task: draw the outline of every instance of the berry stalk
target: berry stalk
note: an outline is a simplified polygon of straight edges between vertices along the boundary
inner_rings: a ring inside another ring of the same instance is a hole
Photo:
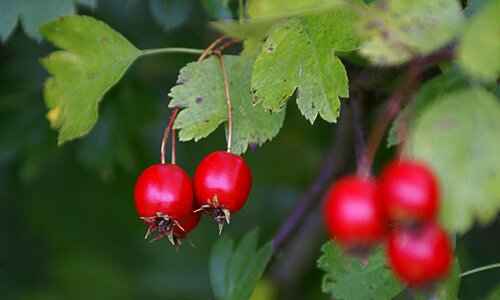
[[[173,125],[174,121],[180,110],[180,107],[175,107],[172,112],[167,126],[165,129],[161,145],[160,156],[160,160],[162,164],[165,164],[165,152],[166,142],[168,138],[170,130],[172,130],[172,142],[171,147],[172,151],[171,156],[171,160],[172,164],[176,164],[176,148],[175,129],[173,129]],[[212,54],[212,50],[224,40],[227,38],[227,35],[222,35],[209,45],[201,54],[197,60],[199,62],[206,58],[210,54]],[[219,52],[237,43],[235,39],[220,46],[218,50]]]
[[[230,96],[229,85],[225,66],[220,50],[217,50],[213,52],[217,57],[221,66],[223,77],[225,89],[226,101],[228,109],[228,122],[227,143],[227,152],[231,154],[232,134],[232,110]]]
[[[170,130],[172,127],[175,119],[179,111],[179,108],[176,108],[173,110],[166,128],[165,129],[161,145],[160,156],[161,154],[160,160],[162,164],[165,164],[165,154],[166,142],[168,138]],[[172,164],[175,164],[175,134],[172,128],[172,155],[171,160],[172,158]]]

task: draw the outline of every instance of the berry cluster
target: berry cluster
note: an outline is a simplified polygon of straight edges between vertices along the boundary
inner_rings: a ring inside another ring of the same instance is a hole
[[[326,195],[324,211],[324,215],[326,226],[330,234],[344,248],[349,252],[356,253],[364,252],[383,240],[387,238],[387,255],[392,270],[401,280],[413,286],[422,286],[433,282],[445,276],[449,271],[452,260],[452,247],[447,233],[439,225],[435,220],[439,209],[439,187],[436,177],[428,167],[421,163],[409,160],[392,161],[386,166],[377,180],[367,177],[350,175],[342,178],[330,187]]]
[[[187,238],[186,234],[191,231],[197,226],[202,212],[210,216],[219,223],[219,234],[225,221],[229,223],[230,216],[242,208],[248,198],[252,181],[252,175],[248,166],[242,157],[223,151],[215,151],[204,158],[197,167],[192,181],[183,169],[173,164],[156,164],[146,169],[137,179],[134,193],[136,209],[140,217],[149,227],[146,235],[146,239],[152,232],[157,231],[157,235],[152,241],[159,239],[166,236],[174,245],[179,246],[182,238]]]

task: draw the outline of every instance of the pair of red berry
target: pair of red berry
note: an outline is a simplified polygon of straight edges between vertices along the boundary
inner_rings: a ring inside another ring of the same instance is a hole
[[[439,186],[436,177],[428,167],[421,163],[409,160],[392,161],[383,171],[377,181],[369,177],[353,176],[346,176],[332,185],[326,195],[326,200],[324,210],[324,217],[328,231],[343,247],[349,251],[365,250],[382,241],[388,234],[387,251],[388,259],[392,269],[398,277],[408,284],[417,286],[430,283],[445,276],[450,268],[452,257],[452,250],[450,241],[446,232],[435,221],[439,208]],[[393,230],[387,230],[390,224]]]
[[[196,227],[201,217],[200,210],[212,217],[219,223],[219,233],[225,220],[229,223],[230,216],[242,208],[248,197],[251,188],[252,176],[247,164],[242,157],[223,151],[215,151],[204,158],[197,167],[192,181],[182,168],[173,164],[156,164],[146,169],[137,179],[134,193],[136,209],[141,218],[149,227],[145,238],[155,231],[159,232],[153,241],[166,236],[175,245],[179,245],[182,238]]]

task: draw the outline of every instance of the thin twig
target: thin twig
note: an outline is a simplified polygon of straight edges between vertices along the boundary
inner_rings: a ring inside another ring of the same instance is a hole
[[[203,50],[201,49],[184,48],[178,47],[169,47],[165,48],[157,48],[153,49],[141,50],[140,54],[143,56],[153,55],[165,53],[178,53],[183,54],[181,53],[190,54],[198,54],[203,53]]]
[[[366,123],[364,101],[365,96],[363,92],[358,92],[349,99],[349,103],[351,107],[352,114],[352,118],[354,134],[354,139],[356,158],[358,175],[363,176],[370,176],[371,174],[370,169],[367,169],[365,160],[366,158],[364,154],[366,150]]]
[[[453,57],[454,53],[454,48],[451,46],[429,55],[415,59],[410,65],[404,78],[396,88],[384,107],[373,128],[369,137],[363,161],[365,162],[363,169],[371,170],[371,169],[375,155],[385,133],[389,125],[399,112],[406,97],[416,88],[420,85],[419,79],[423,72],[425,67],[430,64],[434,64],[442,60],[447,60]]]
[[[171,132],[172,130],[171,145],[171,163],[175,165],[176,163],[176,137],[175,133],[177,132],[175,130],[172,126]]]
[[[210,55],[210,51],[225,39],[227,38],[227,35],[225,34],[223,35],[222,35],[209,45],[205,50],[200,56],[197,61],[198,62],[202,61],[209,53]]]
[[[460,275],[461,278],[477,273],[484,271],[493,269],[498,268],[500,268],[500,263],[496,263],[492,264],[480,267],[464,272]]]
[[[172,111],[169,122],[165,130],[162,141],[161,146],[161,163],[164,164],[165,162],[165,148],[166,142],[168,138],[170,129],[172,128],[172,145],[171,143],[172,153],[171,160],[172,164],[176,164],[176,144],[175,131],[173,128],[173,123],[180,110],[180,107],[175,107]],[[213,42],[203,51],[197,60],[199,62],[206,58],[206,56],[210,54],[214,47],[228,37],[226,35],[222,35]],[[162,49],[152,49],[156,51],[151,51],[150,50],[151,54],[156,53],[160,53]],[[230,43],[228,42],[222,46]]]
[[[232,111],[230,95],[229,86],[226,70],[224,62],[220,51],[218,50],[217,50],[213,52],[217,57],[219,61],[221,67],[223,78],[225,90],[226,100],[228,110],[228,114],[227,145],[227,152],[231,154],[232,134]]]
[[[283,223],[273,238],[274,252],[277,253],[297,229],[308,212],[321,200],[321,196],[332,181],[334,177],[343,173],[347,167],[348,157],[350,153],[349,149],[351,145],[352,128],[347,114],[341,114],[341,117],[336,127],[330,148],[325,154],[321,162],[321,166],[315,178],[307,190],[298,201],[292,213]],[[346,105],[341,109],[347,109]]]
[[[226,49],[232,46],[241,42],[240,40],[231,40],[218,47],[218,49],[217,50],[221,52],[222,52]]]
[[[422,71],[420,66],[412,64],[404,79],[398,86],[387,102],[382,112],[378,118],[370,134],[363,160],[364,164],[362,167],[363,170],[371,170],[372,165],[375,154],[390,123],[400,111],[403,101],[405,98],[417,84],[417,83]]]

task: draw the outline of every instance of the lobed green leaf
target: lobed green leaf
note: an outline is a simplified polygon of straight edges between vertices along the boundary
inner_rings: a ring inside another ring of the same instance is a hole
[[[209,135],[222,123],[226,122],[228,117],[224,84],[220,65],[216,57],[212,57],[201,62],[188,63],[180,72],[177,83],[171,90],[169,96],[172,97],[169,107],[180,107],[184,108],[179,114],[174,124],[174,128],[179,129],[179,138],[183,141],[194,139],[196,141]],[[252,97],[250,93],[251,67],[252,69],[253,58],[227,55],[223,57],[229,82],[232,108],[232,119],[233,123],[232,136],[232,152],[238,154],[244,153],[249,145],[253,147],[260,145],[274,137],[280,130],[286,113],[271,114],[264,112],[261,108],[252,106]]]
[[[357,257],[344,253],[340,246],[331,240],[322,246],[322,255],[318,261],[318,267],[326,272],[323,279],[322,288],[323,292],[330,294],[332,298],[337,299],[359,300],[378,299],[391,299],[403,290],[404,286],[397,281],[388,267],[383,248],[377,248],[370,256],[365,259],[361,260]]]
[[[216,243],[212,251],[210,263],[210,272],[212,287],[216,298],[225,300],[248,299],[250,298],[272,255],[272,243],[268,242],[259,249],[257,248],[258,234],[258,230],[254,229],[247,234],[239,243],[234,250],[232,240],[224,237]]]
[[[340,96],[345,98],[349,96],[347,75],[344,66],[336,55],[336,51],[350,51],[356,48],[359,41],[358,37],[355,33],[354,23],[357,15],[346,9],[338,9],[330,13],[312,17],[296,18],[280,25],[271,33],[255,62],[252,77],[252,91],[255,103],[262,103],[264,109],[273,112],[278,112],[283,109],[288,99],[295,93],[298,106],[304,116],[313,124],[318,114],[328,122],[335,122],[338,116],[340,107]]]
[[[122,76],[134,60],[142,53],[122,36],[104,23],[88,16],[67,16],[52,21],[42,26],[39,30],[42,35],[56,46],[65,50],[55,51],[42,60],[42,64],[52,76],[45,83],[44,95],[46,104],[49,110],[47,116],[53,128],[59,129],[59,144],[86,134],[93,126],[97,120],[98,114],[98,104],[104,95]]]

